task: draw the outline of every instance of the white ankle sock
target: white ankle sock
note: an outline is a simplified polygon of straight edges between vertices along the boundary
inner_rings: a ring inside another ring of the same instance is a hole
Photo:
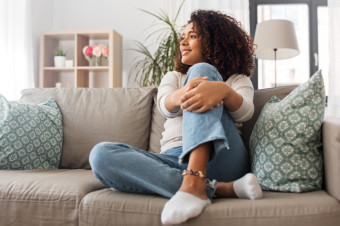
[[[262,190],[259,184],[255,175],[251,173],[246,174],[246,175],[239,179],[234,182],[233,187],[236,194],[239,198],[249,199],[253,200],[262,198]]]
[[[161,219],[162,223],[166,225],[177,224],[183,223],[190,218],[196,217],[201,213],[205,206],[206,206],[212,203],[209,199],[203,200],[189,193],[178,191],[165,205],[162,212]]]

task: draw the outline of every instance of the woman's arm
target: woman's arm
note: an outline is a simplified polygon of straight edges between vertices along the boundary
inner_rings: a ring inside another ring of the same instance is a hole
[[[201,78],[203,77],[198,77],[187,82],[187,83],[183,88],[182,85],[185,75],[175,71],[171,71],[166,74],[163,78],[158,88],[157,103],[158,109],[163,116],[168,118],[172,118],[182,114],[181,107],[182,102],[180,100],[186,91],[191,87],[196,87],[200,82],[208,79],[207,77]]]
[[[164,103],[167,110],[172,113],[175,113],[179,111],[181,107],[181,103],[180,100],[182,96],[185,92],[185,90],[183,86],[182,88],[178,89],[170,94],[166,96]]]
[[[252,117],[254,110],[253,100],[254,90],[252,84],[249,78],[245,76],[241,75],[236,75],[231,81],[229,85],[223,82],[215,81],[203,81],[198,85],[194,88],[193,88],[182,96],[182,108],[192,112],[201,113],[211,109],[215,106],[218,106],[219,101],[223,101],[224,104],[233,119],[238,122],[248,121]]]
[[[188,81],[188,82],[185,86],[176,90],[170,94],[166,96],[165,102],[165,106],[168,111],[174,113],[179,111],[182,106],[182,98],[187,91],[193,88],[198,86],[202,81],[207,81],[208,78],[206,77],[198,77]]]
[[[231,112],[238,110],[242,104],[243,100],[242,96],[235,91],[229,86],[225,83],[220,81],[201,81],[196,87],[192,88],[182,96],[181,101],[182,102],[181,107],[184,109],[198,113],[201,113],[206,111],[217,105],[222,101],[227,109]]]
[[[225,106],[229,111],[230,112],[234,112],[238,110],[241,106],[243,102],[243,97],[228,85],[226,83],[222,83],[227,87],[225,87],[226,93],[224,96],[225,96],[223,100]]]
[[[168,108],[165,104],[167,98],[168,100],[168,96],[175,92],[175,91],[179,89],[180,79],[181,74],[177,73],[179,72],[169,72],[163,77],[161,82],[158,88],[157,99],[157,105],[158,109],[163,116],[168,118],[172,118],[175,117],[181,113],[179,110],[181,109],[176,109],[172,106],[168,106]]]

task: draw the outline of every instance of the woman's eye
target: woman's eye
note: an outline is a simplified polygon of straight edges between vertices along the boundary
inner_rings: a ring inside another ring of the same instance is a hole
[[[197,36],[195,35],[191,35],[190,38],[197,38]]]

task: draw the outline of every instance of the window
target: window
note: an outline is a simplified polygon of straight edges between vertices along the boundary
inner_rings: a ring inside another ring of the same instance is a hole
[[[266,20],[277,19],[286,19],[293,22],[295,29],[299,46],[300,54],[292,59],[283,60],[279,60],[276,62],[277,66],[277,86],[290,85],[296,85],[308,80],[309,76],[309,46],[308,7],[306,4],[297,4],[295,5],[258,5],[257,10],[257,22],[259,23]],[[274,61],[268,60],[264,60],[258,59],[258,89],[265,88],[274,87],[274,76],[272,76],[274,71]]]
[[[324,6],[319,6],[317,7],[318,29],[318,56],[317,54],[313,57],[315,57],[317,61],[315,63],[322,69],[322,73],[324,78],[326,95],[330,94],[329,93],[329,76],[328,78],[329,70],[329,20],[328,7]]]
[[[252,38],[254,37],[256,24],[265,20],[276,19],[284,19],[292,21],[294,25],[300,50],[300,54],[293,58],[285,60],[280,60],[276,61],[277,73],[277,86],[290,85],[298,85],[308,80],[310,76],[320,68],[322,69],[326,86],[328,79],[328,21],[327,0],[249,0],[250,10],[250,26]],[[274,61],[268,60],[264,60],[258,59],[257,66],[252,80],[255,88],[258,89],[274,87]],[[325,89],[328,90],[328,85]]]

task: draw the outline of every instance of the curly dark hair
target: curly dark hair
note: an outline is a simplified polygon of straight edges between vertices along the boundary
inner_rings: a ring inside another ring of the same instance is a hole
[[[193,23],[193,25],[198,35],[201,45],[204,62],[208,63],[216,67],[225,81],[233,74],[243,74],[249,76],[251,76],[255,67],[254,58],[254,52],[253,41],[250,35],[247,34],[243,29],[240,23],[232,17],[218,11],[206,10],[197,10],[192,13],[190,19],[187,24]],[[177,53],[175,59],[175,70],[185,74],[187,72],[191,65],[186,65],[181,62],[181,54],[179,49],[180,41],[179,39],[178,44]]]

